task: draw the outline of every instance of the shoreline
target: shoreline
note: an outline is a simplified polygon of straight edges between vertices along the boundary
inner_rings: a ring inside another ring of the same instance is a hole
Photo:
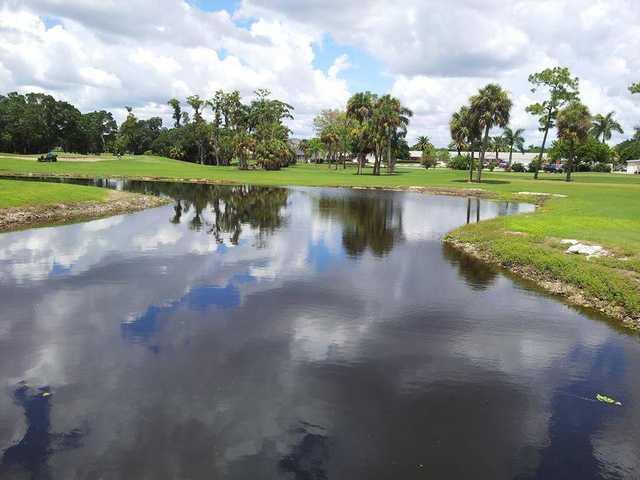
[[[20,207],[12,207],[0,209],[0,233],[32,228],[53,226],[80,221],[97,219],[115,215],[135,212],[168,204],[170,201],[164,198],[147,195],[115,191],[108,191],[108,197],[103,201],[93,201],[68,204],[60,203],[48,205]]]
[[[623,307],[608,301],[585,295],[584,291],[578,287],[545,274],[531,265],[509,264],[500,261],[487,250],[478,248],[473,243],[458,240],[447,233],[442,242],[461,252],[474,258],[507,271],[522,279],[532,282],[547,293],[560,296],[571,305],[589,308],[617,321],[619,325],[634,331],[640,331],[640,317],[635,317]]]

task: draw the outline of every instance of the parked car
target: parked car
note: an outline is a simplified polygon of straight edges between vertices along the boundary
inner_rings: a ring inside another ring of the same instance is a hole
[[[549,173],[561,173],[563,172],[563,168],[561,165],[555,164],[547,164],[543,166],[543,171]]]

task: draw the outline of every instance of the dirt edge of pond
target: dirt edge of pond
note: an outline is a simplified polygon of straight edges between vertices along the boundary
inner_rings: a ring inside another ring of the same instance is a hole
[[[171,203],[167,198],[117,191],[108,191],[107,198],[103,201],[82,202],[69,204],[62,203],[37,206],[13,207],[0,209],[0,232],[44,226],[52,226],[84,220],[96,219],[121,214],[134,212]]]
[[[633,316],[621,306],[598,298],[588,296],[578,287],[551,277],[547,275],[530,265],[520,265],[504,264],[497,259],[488,251],[478,248],[475,244],[458,240],[447,235],[443,240],[443,242],[468,255],[479,260],[504,269],[519,277],[532,282],[546,292],[563,297],[569,303],[577,306],[590,308],[618,321],[625,327],[632,330],[640,331],[640,319]]]

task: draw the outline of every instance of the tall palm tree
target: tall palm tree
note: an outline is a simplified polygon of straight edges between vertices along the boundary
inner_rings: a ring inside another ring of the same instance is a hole
[[[503,133],[503,137],[509,149],[509,157],[508,164],[510,168],[512,161],[512,156],[514,148],[524,154],[524,144],[525,138],[521,135],[524,133],[524,129],[520,128],[520,129],[513,130],[509,127],[505,127]]]
[[[567,163],[565,168],[566,172],[566,181],[570,183],[577,148],[587,140],[591,126],[591,116],[587,107],[583,104],[577,101],[573,101],[559,112],[556,123],[558,138],[567,144],[569,153]]]
[[[380,175],[380,167],[384,154],[383,150],[386,149],[387,163],[388,173],[392,173],[393,168],[393,164],[391,156],[391,149],[394,138],[398,135],[402,137],[406,134],[409,118],[412,114],[410,110],[403,106],[398,99],[387,94],[379,98],[374,106],[374,111],[372,117],[374,152],[375,154],[374,175]]]
[[[480,151],[480,155],[477,173],[477,181],[481,183],[481,175],[486,151],[489,138],[489,132],[493,127],[498,126],[504,128],[509,122],[512,103],[508,93],[497,84],[489,84],[484,87],[475,95],[471,99],[471,112],[477,119],[480,126],[484,129],[484,133]]]
[[[613,117],[616,112],[612,111],[604,115],[596,114],[593,119],[591,130],[593,136],[598,139],[602,135],[602,143],[604,143],[611,138],[613,130],[622,134],[624,132],[621,126]]]
[[[449,124],[451,135],[459,156],[463,149],[470,149],[471,153],[469,168],[469,181],[473,180],[473,172],[475,151],[482,133],[477,117],[473,113],[468,106],[462,106],[459,111],[453,114]]]
[[[449,122],[450,134],[459,156],[466,147],[469,134],[466,118],[469,114],[469,108],[463,105],[458,112],[454,112]]]
[[[378,97],[370,91],[355,93],[349,100],[347,104],[347,118],[353,120],[351,131],[353,137],[358,159],[358,169],[357,173],[360,174],[365,161],[367,153],[371,152],[371,136],[372,130],[371,121],[374,110],[374,104]]]
[[[430,140],[428,136],[419,136],[413,148],[417,150],[422,151],[426,149],[431,144]]]

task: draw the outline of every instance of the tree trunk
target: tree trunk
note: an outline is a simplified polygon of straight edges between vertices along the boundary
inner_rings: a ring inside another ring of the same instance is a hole
[[[473,168],[475,151],[474,150],[472,145],[471,150],[471,155],[469,169],[469,182],[472,182],[473,180]]]
[[[486,149],[488,140],[489,132],[489,124],[485,128],[485,132],[480,152],[479,153],[479,160],[477,174],[478,172],[477,178],[477,182],[481,184],[481,177]]]
[[[535,169],[534,175],[534,179],[538,180],[538,171],[542,164],[542,159],[544,152],[545,147],[551,120],[551,109],[548,114],[547,119],[545,126],[545,130],[543,140],[539,157],[536,164],[534,165]]]
[[[508,166],[511,167],[512,162],[513,144],[511,144],[510,148],[509,157]]]
[[[567,162],[566,167],[566,182],[571,182],[571,175],[573,167],[574,159],[575,155],[573,151],[573,147],[571,150],[570,157]]]
[[[392,164],[391,153],[391,137],[389,137],[387,147],[387,162],[388,174],[392,174],[394,171],[394,164]]]

